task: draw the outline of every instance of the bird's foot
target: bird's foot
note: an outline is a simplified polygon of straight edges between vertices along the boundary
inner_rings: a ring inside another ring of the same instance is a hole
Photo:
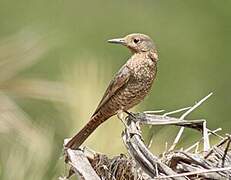
[[[124,112],[133,118],[136,119],[135,113],[130,112],[126,110],[124,110]]]

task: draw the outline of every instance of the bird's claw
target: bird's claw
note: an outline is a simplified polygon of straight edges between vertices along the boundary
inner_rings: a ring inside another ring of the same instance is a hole
[[[126,110],[124,110],[125,113],[135,119],[136,119],[135,113],[130,112]]]

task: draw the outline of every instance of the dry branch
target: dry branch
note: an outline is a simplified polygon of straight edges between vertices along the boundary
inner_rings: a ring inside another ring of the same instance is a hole
[[[201,119],[197,120],[186,120],[185,117],[194,110],[208,98],[212,94],[210,94],[194,105],[194,106],[173,111],[162,115],[154,114],[151,112],[139,113],[135,114],[131,113],[124,119],[120,119],[125,123],[125,129],[122,135],[123,141],[130,156],[128,158],[124,155],[117,156],[111,159],[105,155],[84,149],[75,151],[69,149],[65,150],[66,157],[66,161],[70,166],[70,171],[69,175],[76,174],[82,178],[88,180],[88,179],[125,180],[134,180],[138,179],[142,180],[153,179],[172,179],[176,180],[199,179],[231,179],[231,154],[230,150],[231,136],[229,135],[224,138],[221,136],[216,134],[219,129],[211,132],[206,126],[206,120]],[[141,135],[140,126],[144,124],[151,125],[172,125],[181,126],[183,128],[192,128],[202,132],[202,138],[185,150],[174,150],[184,130],[180,131],[171,148],[160,156],[153,154],[145,145]],[[220,143],[210,148],[209,136],[215,135],[221,139]],[[203,147],[204,151],[200,153],[191,151],[198,147],[201,141],[203,141]],[[180,118],[170,117],[171,114],[181,112],[187,110]]]

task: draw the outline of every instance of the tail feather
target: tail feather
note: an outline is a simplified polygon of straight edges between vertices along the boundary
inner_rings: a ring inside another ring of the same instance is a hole
[[[82,144],[93,132],[98,126],[104,122],[107,118],[103,117],[101,113],[99,115],[99,113],[95,115],[94,115],[86,125],[64,146],[67,148],[73,149],[74,150],[79,148]]]

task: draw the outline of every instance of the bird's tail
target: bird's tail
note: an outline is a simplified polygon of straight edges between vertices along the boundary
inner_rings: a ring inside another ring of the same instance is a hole
[[[65,146],[65,148],[76,149],[78,149],[81,144],[92,134],[95,129],[107,119],[109,118],[104,116],[100,113],[100,112],[91,117],[90,121],[71,139]]]

